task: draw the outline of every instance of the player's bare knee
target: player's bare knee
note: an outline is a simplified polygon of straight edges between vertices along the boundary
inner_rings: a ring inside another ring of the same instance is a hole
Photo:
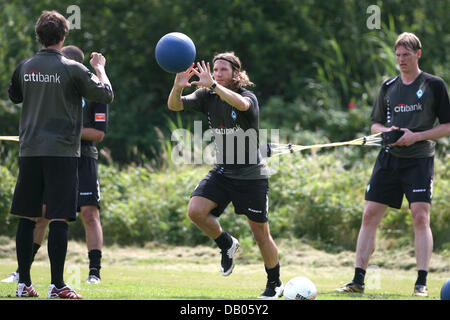
[[[254,238],[256,242],[259,246],[269,243],[273,242],[273,240],[270,233],[267,228],[263,227],[258,227],[252,226],[251,228]]]
[[[190,205],[188,209],[188,217],[194,222],[203,220],[206,216],[208,212],[205,212],[205,210],[198,206],[194,205]]]
[[[39,229],[45,229],[50,221],[51,220],[45,219],[47,218],[39,217],[41,218],[36,218],[35,223],[36,221],[36,227],[34,228]]]
[[[430,218],[428,212],[421,211],[419,212],[413,212],[412,214],[412,218],[413,224],[415,228],[428,228],[430,224]]]
[[[275,254],[278,254],[278,249],[275,243],[270,235],[268,236],[254,236],[254,238],[259,248],[272,248],[273,251],[274,249]]]
[[[84,224],[89,225],[97,223],[100,219],[99,218],[99,213],[96,207],[83,207],[81,211],[82,219],[84,223]]]
[[[362,224],[363,226],[367,226],[376,227],[380,222],[383,215],[383,213],[381,213],[378,211],[371,208],[366,208],[364,211],[362,219]]]
[[[417,203],[417,202],[411,204],[411,210],[413,225],[416,227],[428,227],[430,223],[430,205],[427,203]]]

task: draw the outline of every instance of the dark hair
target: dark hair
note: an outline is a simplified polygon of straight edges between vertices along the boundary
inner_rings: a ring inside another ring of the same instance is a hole
[[[242,66],[240,59],[236,56],[234,52],[226,52],[220,53],[215,55],[213,59],[213,63],[218,60],[223,60],[229,62],[233,70],[233,80],[232,78],[233,86],[232,90],[236,90],[242,87],[249,86],[255,86],[254,82],[251,82],[245,70],[241,70]]]
[[[397,39],[395,43],[394,48],[397,49],[397,47],[402,46],[415,52],[422,48],[422,47],[421,43],[419,39],[416,35],[412,33],[405,32],[401,34],[400,34]]]
[[[61,49],[61,52],[66,58],[82,63],[84,62],[84,54],[82,50],[78,47],[73,45],[68,45],[70,46],[66,46]]]
[[[37,21],[35,27],[36,40],[46,47],[57,44],[62,41],[65,36],[69,33],[69,24],[65,17],[56,11],[43,11],[41,15]]]

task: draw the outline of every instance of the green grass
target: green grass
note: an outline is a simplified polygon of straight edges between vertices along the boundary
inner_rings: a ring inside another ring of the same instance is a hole
[[[85,284],[88,271],[84,244],[71,242],[66,266],[65,277],[66,282],[77,290],[86,299],[99,300],[211,300],[227,300],[254,299],[264,290],[266,275],[255,248],[243,248],[239,252],[234,272],[228,277],[221,276],[219,269],[219,257],[217,249],[206,247],[189,248],[167,247],[152,244],[144,248],[123,248],[115,246],[104,248],[104,255],[102,273],[102,283],[98,285]],[[438,270],[430,273],[428,280],[430,298],[420,298],[411,296],[416,274],[415,270],[389,269],[382,267],[371,267],[366,278],[366,294],[343,294],[335,292],[335,288],[350,280],[353,274],[353,266],[347,261],[352,259],[352,253],[345,253],[351,256],[344,259],[345,254],[328,254],[314,249],[303,244],[298,244],[296,249],[291,248],[292,242],[280,244],[280,253],[282,257],[282,279],[285,283],[290,279],[297,276],[306,276],[314,282],[318,289],[318,300],[404,300],[408,299],[421,300],[439,299],[440,288],[448,277],[448,262]],[[50,274],[45,244],[37,256],[32,268],[32,280],[41,296],[37,299],[46,299]],[[12,254],[13,243],[0,244],[0,279],[16,269],[16,263]],[[0,299],[16,299],[15,294],[16,284],[0,283]],[[443,256],[443,262],[449,259]],[[386,252],[384,259],[389,259]],[[438,255],[435,260],[441,261]]]

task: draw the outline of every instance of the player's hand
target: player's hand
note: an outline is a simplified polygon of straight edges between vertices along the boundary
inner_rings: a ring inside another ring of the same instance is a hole
[[[197,68],[192,70],[194,73],[199,79],[200,80],[191,82],[192,85],[196,85],[202,87],[208,88],[212,86],[214,84],[214,80],[210,71],[210,66],[209,62],[205,64],[205,63],[202,59],[202,62],[197,62]]]
[[[417,142],[417,141],[415,133],[406,128],[396,128],[398,129],[404,132],[404,133],[401,138],[391,145],[392,146],[409,146]]]
[[[92,67],[96,70],[99,68],[104,68],[106,63],[106,59],[105,58],[101,53],[93,52],[91,55],[90,63]]]
[[[174,82],[174,87],[181,88],[183,88],[187,86],[190,87],[191,85],[191,83],[189,83],[189,80],[195,75],[194,70],[194,63],[192,63],[192,64],[187,70],[183,72],[177,73]]]

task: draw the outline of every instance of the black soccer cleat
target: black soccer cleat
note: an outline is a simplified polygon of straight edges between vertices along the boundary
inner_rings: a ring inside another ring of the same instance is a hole
[[[231,274],[233,270],[235,264],[234,263],[234,256],[239,247],[239,241],[233,237],[231,235],[232,242],[232,246],[227,249],[225,249],[221,250],[222,259],[221,260],[221,272],[223,276],[227,276]]]
[[[414,296],[428,297],[428,290],[427,286],[423,285],[415,285],[413,295]]]
[[[356,293],[364,293],[365,286],[352,281],[337,289],[335,290],[339,292]]]
[[[283,296],[284,288],[283,284],[281,280],[278,280],[278,283],[273,283],[268,281],[265,290],[258,298],[261,299],[277,299]]]

